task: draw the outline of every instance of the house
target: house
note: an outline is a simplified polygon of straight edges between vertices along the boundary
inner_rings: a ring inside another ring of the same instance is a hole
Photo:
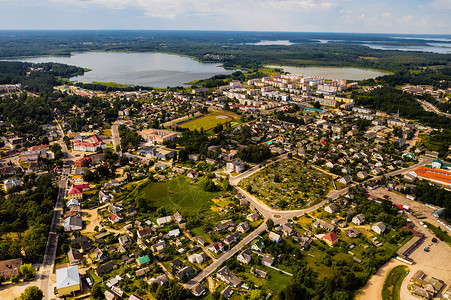
[[[114,269],[117,269],[117,263],[113,260],[99,266],[95,269],[95,273],[99,276]]]
[[[233,273],[231,271],[227,266],[225,266],[219,270],[216,274],[217,279],[222,281],[235,287],[239,286],[241,284],[241,280]]]
[[[174,220],[178,223],[179,223],[179,224],[184,222],[184,220],[182,216],[179,212],[176,212],[173,216]]]
[[[75,199],[82,199],[83,197],[83,191],[75,186],[76,185],[72,185],[69,190],[68,192],[68,196]]]
[[[288,222],[286,222],[278,227],[280,231],[282,231],[283,234],[288,237],[292,236],[297,234],[297,233],[292,224]]]
[[[172,237],[176,237],[180,235],[180,229],[177,228],[177,229],[170,230],[168,233],[168,236]]]
[[[192,263],[197,263],[202,264],[207,258],[207,254],[206,256],[205,252],[202,252],[198,254],[194,254],[188,257],[188,261],[190,261]]]
[[[350,175],[346,175],[340,179],[339,178],[339,182],[345,185],[347,185],[352,182],[352,177]]]
[[[82,158],[81,158],[75,161],[74,162],[74,166],[79,168],[88,167],[90,166],[92,161],[91,158],[92,157],[87,156]]]
[[[19,274],[19,270],[21,265],[23,264],[22,259],[23,258],[18,258],[16,259],[12,259],[0,261],[0,275],[4,276],[4,278],[9,279],[11,275],[18,274]]]
[[[268,255],[264,255],[262,258],[261,263],[266,266],[271,267],[274,262],[274,258],[272,256]]]
[[[160,252],[168,245],[164,242],[166,241],[159,241],[159,242],[151,246],[152,251],[156,252]]]
[[[164,275],[160,275],[155,278],[152,278],[148,280],[148,284],[150,284],[154,282],[156,282],[160,285],[162,286],[162,285],[166,284],[169,280],[166,275],[162,274]]]
[[[64,231],[66,232],[70,232],[74,231],[81,230],[83,229],[82,218],[79,216],[71,216],[67,218],[66,218],[64,222]]]
[[[186,281],[190,278],[195,274],[195,270],[190,266],[186,266],[176,273],[176,278],[181,281]]]
[[[253,267],[251,267],[250,273],[255,275],[257,277],[263,278],[267,278],[268,276],[267,272],[264,271]]]
[[[236,225],[233,220],[229,219],[227,220],[225,220],[221,221],[221,223],[215,226],[214,229],[216,231],[228,230],[231,227],[235,227]]]
[[[106,290],[104,293],[105,299],[108,300],[118,300],[119,298],[119,296],[109,290]]]
[[[80,264],[83,259],[83,254],[82,254],[76,249],[71,248],[68,253],[68,258],[71,266]]]
[[[123,221],[123,217],[120,213],[119,215],[114,214],[110,214],[109,218],[108,218],[110,222],[114,223],[112,224],[120,222],[122,219]]]
[[[224,296],[225,299],[229,299],[231,297],[234,292],[234,290],[229,286],[227,286],[222,292],[221,290],[221,295]]]
[[[237,260],[245,264],[249,264],[252,259],[252,257],[250,249],[247,249],[243,251],[237,256]]]
[[[97,261],[101,262],[106,260],[109,259],[109,255],[107,251],[104,249],[96,248],[94,251],[94,256],[97,260]]]
[[[137,236],[141,239],[146,237],[152,234],[152,232],[151,228],[147,227],[142,229],[141,229],[137,231]]]
[[[75,151],[92,152],[97,152],[98,149],[105,150],[106,148],[106,144],[102,141],[90,143],[92,142],[90,142],[74,141],[74,147],[73,147]]]
[[[325,211],[329,213],[336,213],[338,209],[335,203],[332,203],[330,204],[325,207]]]
[[[160,226],[165,226],[165,225],[170,223],[172,220],[171,216],[167,216],[163,217],[157,219],[157,224]]]
[[[79,271],[77,265],[68,267],[59,269],[56,270],[56,289],[59,297],[63,297],[63,296],[72,294],[72,293],[81,290]]]
[[[208,248],[208,249],[216,254],[219,252],[223,252],[224,250],[223,244],[219,242],[214,243],[211,247]]]
[[[330,232],[322,237],[323,240],[331,247],[332,247],[339,241],[338,237],[334,232]]]
[[[262,241],[260,240],[254,240],[251,244],[251,249],[257,251],[261,252],[263,251],[265,247]]]
[[[105,202],[109,202],[115,198],[116,197],[107,191],[99,191],[98,195],[100,202],[105,203]]]
[[[246,233],[250,228],[249,222],[245,221],[243,222],[238,225],[236,230],[239,232],[244,233]]]
[[[224,242],[224,244],[229,245],[231,245],[238,241],[240,237],[239,233],[236,232],[232,234],[225,237]]]
[[[312,239],[306,236],[302,236],[300,239],[300,242],[299,242],[301,250],[305,251],[309,249],[310,246],[313,241]]]
[[[337,228],[336,226],[319,219],[317,219],[312,225],[316,228],[322,228],[327,230],[328,231],[332,232],[336,230]]]
[[[227,163],[226,166],[227,171],[231,173],[236,172],[234,173],[239,173],[245,170],[245,163],[242,161],[237,159]]]
[[[128,300],[145,300],[140,297],[133,294],[131,294]]]
[[[14,175],[17,173],[16,169],[14,167],[7,165],[0,167],[0,177]]]
[[[177,137],[177,133],[171,131],[159,129],[155,129],[151,128],[152,129],[145,129],[139,132],[139,133],[144,140],[148,143],[157,144],[162,144],[166,141],[170,141],[176,139]]]
[[[69,208],[70,210],[71,207],[80,206],[80,204],[78,200],[73,198],[69,200],[66,204],[67,208]]]
[[[271,231],[269,234],[269,240],[274,242],[279,243],[282,239],[280,235],[275,233]]]
[[[127,234],[120,236],[119,239],[118,239],[121,246],[125,246],[130,243],[132,242],[132,241],[129,235]]]
[[[4,187],[5,191],[7,191],[11,188],[15,186],[22,186],[22,179],[17,177],[9,179],[8,179],[4,181]]]
[[[386,225],[382,222],[378,222],[376,223],[372,226],[372,230],[377,233],[380,234],[384,233],[384,232],[386,229]]]
[[[194,239],[202,246],[207,246],[209,244],[207,240],[201,236],[196,236]]]
[[[150,259],[148,255],[144,255],[146,256],[140,257],[137,258],[137,262],[138,266],[146,266],[146,265],[150,264]]]
[[[357,215],[352,218],[352,222],[357,225],[361,225],[365,223],[365,219],[364,215],[360,213],[360,214]]]
[[[192,287],[191,290],[192,294],[198,297],[202,296],[206,293],[206,289],[205,288],[202,284],[198,283]]]
[[[351,238],[355,238],[362,233],[356,229],[356,228],[353,227],[345,229],[345,235]]]
[[[368,185],[367,186],[368,189],[371,190],[377,189],[379,186],[376,182],[373,182]]]
[[[360,171],[357,173],[357,177],[362,180],[366,179],[366,177],[367,179],[369,175],[368,174],[366,171]]]
[[[247,217],[248,220],[252,222],[255,221],[257,221],[260,217],[259,213],[255,212],[256,213],[249,214]]]

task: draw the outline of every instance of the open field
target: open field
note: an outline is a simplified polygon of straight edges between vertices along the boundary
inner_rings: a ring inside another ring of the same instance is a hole
[[[147,184],[137,192],[137,198],[142,198],[149,205],[156,208],[163,207],[170,211],[179,211],[184,215],[192,216],[204,212],[211,211],[210,207],[215,204],[210,200],[216,197],[221,193],[219,192],[215,193],[205,192],[199,184],[194,185],[190,183],[190,179],[185,177],[177,177],[165,183],[157,182]]]
[[[230,112],[224,111],[215,111],[203,116],[192,120],[177,126],[183,128],[188,128],[190,131],[195,129],[199,130],[202,128],[205,130],[209,130],[213,128],[218,124],[223,124],[231,122],[237,120],[238,116]]]
[[[299,209],[313,205],[321,201],[332,188],[332,177],[308,165],[296,160],[289,159],[271,164],[271,168],[265,168],[240,182],[240,186],[251,191],[257,197],[273,208],[282,209]]]
[[[382,292],[382,296],[383,300],[400,300],[400,290],[402,282],[409,272],[409,268],[403,265],[399,265],[392,269],[385,280]]]

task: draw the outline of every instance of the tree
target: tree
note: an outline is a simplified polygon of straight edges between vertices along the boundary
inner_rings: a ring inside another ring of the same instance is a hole
[[[103,294],[101,288],[99,284],[95,283],[92,288],[91,291],[91,298],[96,299],[101,299],[103,298]]]
[[[33,268],[31,264],[25,264],[21,266],[20,267],[19,271],[25,282],[26,281],[30,281],[34,279],[36,275],[36,269]]]
[[[266,223],[268,230],[272,230],[274,227],[274,221],[272,219],[268,219],[266,222]]]
[[[4,281],[5,283],[5,277],[2,275],[0,275],[0,286]]]
[[[44,296],[42,290],[41,290],[36,286],[30,286],[32,287],[27,287],[21,295],[20,294],[19,300],[42,300]]]
[[[12,274],[10,277],[10,281],[13,283],[15,283],[19,282],[20,277],[19,274]]]

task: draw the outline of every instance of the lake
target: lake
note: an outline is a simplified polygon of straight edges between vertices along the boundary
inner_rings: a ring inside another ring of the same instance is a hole
[[[162,53],[137,53],[115,52],[86,52],[82,53],[76,53],[69,57],[40,57],[13,59],[17,61],[38,63],[45,62],[55,62],[87,68],[92,70],[83,75],[71,78],[71,80],[89,83],[94,82],[114,82],[124,84],[137,85],[161,88],[165,88],[168,86],[187,86],[186,83],[195,80],[205,79],[218,74],[231,74],[235,70],[227,70],[223,68],[217,63],[202,63],[197,61],[192,58]]]
[[[359,80],[363,80],[380,76],[387,75],[387,73],[380,71],[367,69],[355,68],[349,68],[327,67],[300,67],[280,66],[276,66],[272,65],[266,67],[275,68],[279,68],[286,72],[293,74],[308,76],[322,76],[326,79],[336,79]]]

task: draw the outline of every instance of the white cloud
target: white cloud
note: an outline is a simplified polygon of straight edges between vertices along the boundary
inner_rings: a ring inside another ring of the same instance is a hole
[[[449,0],[433,0],[428,6],[431,8],[439,10],[451,10],[451,1]]]

